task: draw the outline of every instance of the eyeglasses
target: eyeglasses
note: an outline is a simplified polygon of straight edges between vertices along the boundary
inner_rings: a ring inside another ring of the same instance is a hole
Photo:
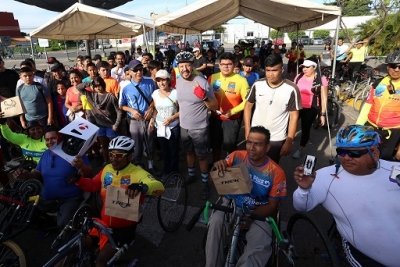
[[[336,150],[337,154],[341,157],[345,157],[346,155],[346,154],[351,158],[359,158],[364,155],[368,153],[369,153],[369,151],[368,149],[360,150],[349,150],[338,148],[336,148]]]
[[[112,159],[121,160],[122,158],[128,154],[129,153],[119,153],[109,152],[109,158]]]
[[[135,73],[140,71],[143,72],[143,68],[138,68],[140,69],[133,69],[132,71]]]
[[[392,64],[388,64],[388,67],[394,70],[399,69],[400,69],[400,65],[398,64],[390,63]]]
[[[233,63],[223,63],[218,65],[220,65],[220,67],[229,67],[233,66]]]

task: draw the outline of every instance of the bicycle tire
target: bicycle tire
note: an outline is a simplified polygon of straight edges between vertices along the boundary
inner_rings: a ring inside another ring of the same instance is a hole
[[[296,213],[289,220],[287,230],[299,257],[295,261],[296,267],[323,266],[328,266],[339,267],[339,264],[335,250],[326,233],[320,229],[320,228],[311,218],[304,214]]]
[[[47,262],[42,266],[45,267],[51,267],[55,266],[64,260],[67,256],[71,255],[75,255],[79,250],[79,244],[76,242],[72,244],[72,245],[60,252],[59,252],[55,255]],[[62,266],[66,266],[63,261]]]
[[[167,232],[173,232],[177,230],[181,225],[185,216],[187,208],[188,195],[186,182],[183,176],[177,173],[173,173],[168,176],[164,182],[164,186],[165,190],[164,194],[158,197],[157,208],[157,215],[160,226]]]
[[[361,106],[363,102],[363,101],[367,99],[371,88],[373,86],[369,85],[366,85],[363,89],[362,91],[358,92],[359,93],[355,96],[353,104],[353,107],[355,111],[359,111],[361,110]]]
[[[14,267],[24,267],[28,266],[26,257],[23,250],[15,241],[9,240],[8,241],[2,242],[0,246],[0,266]]]
[[[339,103],[335,100],[331,99],[328,99],[327,104],[327,113],[329,125],[330,127],[334,127],[337,125],[338,125],[341,114],[341,107]],[[327,128],[326,126],[325,128]]]

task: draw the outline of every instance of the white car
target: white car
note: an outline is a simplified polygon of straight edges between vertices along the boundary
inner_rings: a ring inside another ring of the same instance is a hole
[[[104,44],[100,44],[99,43],[98,48],[101,49],[103,48],[104,45],[104,49],[112,48],[112,45],[108,43],[102,43]]]

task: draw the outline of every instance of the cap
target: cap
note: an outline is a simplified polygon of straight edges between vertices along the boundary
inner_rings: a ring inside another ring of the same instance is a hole
[[[27,126],[28,131],[29,129],[29,128],[38,126],[42,127],[42,126],[39,121],[35,120],[33,121],[28,121]]]
[[[93,60],[101,60],[102,59],[101,55],[97,54],[95,56],[94,54]]]
[[[313,62],[315,61],[308,60],[304,60],[303,64],[300,65],[300,67],[308,67],[312,66],[317,67],[317,63]]]
[[[166,70],[162,69],[161,69],[159,70],[158,70],[156,74],[156,78],[166,79],[170,79],[170,75]]]
[[[193,47],[193,52],[198,51],[199,51],[201,50],[197,47],[195,47],[194,49]]]
[[[61,64],[57,63],[55,63],[51,68],[51,72],[54,72],[60,69],[62,69],[62,68]]]
[[[246,58],[245,57],[243,65],[246,66],[253,66],[254,64],[253,59],[250,57]]]
[[[47,63],[48,64],[53,64],[58,63],[58,59],[57,61],[56,57],[49,57]]]
[[[134,69],[139,65],[143,65],[140,61],[136,60],[132,60],[129,64],[129,66],[128,64],[129,69]]]

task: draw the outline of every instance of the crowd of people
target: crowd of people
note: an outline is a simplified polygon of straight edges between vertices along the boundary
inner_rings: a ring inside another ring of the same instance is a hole
[[[283,53],[279,47],[262,44],[258,56],[252,47],[245,56],[236,45],[233,53],[227,52],[219,55],[219,71],[214,71],[215,58],[211,50],[204,57],[196,47],[193,51],[169,52],[162,56],[157,48],[154,55],[138,48],[135,54],[120,52],[106,61],[101,57],[77,56],[77,67],[68,73],[56,58],[49,58],[51,75],[38,71],[33,60],[22,61],[19,76],[4,67],[4,62],[0,58],[0,93],[3,99],[19,95],[27,112],[14,119],[1,119],[2,149],[6,162],[8,150],[3,144],[6,140],[21,147],[24,156],[33,158],[38,166],[31,172],[21,169],[15,172],[16,177],[27,179],[40,179],[44,186],[40,208],[44,211],[58,211],[58,226],[62,228],[82,201],[82,191],[99,191],[104,200],[109,185],[125,188],[128,195],[133,197],[139,194],[161,195],[164,190],[162,181],[173,172],[179,172],[179,148],[186,152],[186,182],[196,187],[199,197],[205,201],[210,195],[209,175],[212,165],[224,173],[228,167],[246,163],[253,185],[252,192],[244,195],[227,195],[224,200],[233,199],[240,205],[248,205],[251,211],[259,215],[270,216],[276,213],[280,202],[287,194],[285,173],[279,165],[281,157],[291,155],[295,159],[301,159],[309,139],[312,122],[318,115],[321,125],[326,124],[327,100],[327,79],[318,70],[318,64],[327,64],[332,58],[330,47],[326,46],[320,60],[314,57],[306,58],[304,50],[295,43]],[[373,87],[355,125],[347,126],[339,131],[336,138],[337,164],[304,176],[303,166],[297,167],[293,175],[298,187],[294,194],[294,205],[298,210],[308,211],[320,203],[334,216],[348,260],[354,266],[396,266],[399,259],[395,251],[400,242],[395,238],[396,224],[391,223],[399,210],[394,203],[399,182],[390,172],[400,157],[399,111],[396,94],[400,93],[400,52],[396,51],[387,56],[388,75]],[[57,142],[57,127],[62,128],[79,117],[85,119],[98,127],[98,142],[84,156],[77,155],[71,165],[50,150]],[[270,254],[271,229],[268,224],[248,221],[247,246],[236,266],[265,266]],[[210,222],[206,250],[207,266],[213,266],[222,260],[217,255],[222,252],[219,229],[223,214],[216,213]],[[108,227],[114,228],[116,240],[123,242],[133,237],[137,223],[107,216],[103,207],[101,217]],[[339,42],[338,51],[346,50],[346,55],[338,53],[337,64],[353,60],[354,69],[358,67],[360,49],[367,43],[358,41],[355,48],[346,49]],[[92,151],[102,157],[103,166],[95,178],[89,159]],[[163,167],[159,177],[153,177],[153,156],[158,152],[162,155]],[[98,266],[104,266],[114,250],[107,244],[98,256]],[[247,149],[237,151],[238,135],[243,124]],[[293,149],[299,118],[301,122],[301,140],[297,149]],[[165,58],[175,62],[171,73],[161,68]],[[370,237],[376,227],[375,218],[386,227],[380,228],[380,238]],[[283,77],[284,70],[283,57],[288,57],[288,78]],[[26,130],[26,134],[12,132],[17,127]],[[362,190],[355,199],[354,194],[361,186]],[[302,72],[296,76],[298,64]],[[199,176],[202,186],[195,182]],[[362,220],[370,220],[367,227]]]

